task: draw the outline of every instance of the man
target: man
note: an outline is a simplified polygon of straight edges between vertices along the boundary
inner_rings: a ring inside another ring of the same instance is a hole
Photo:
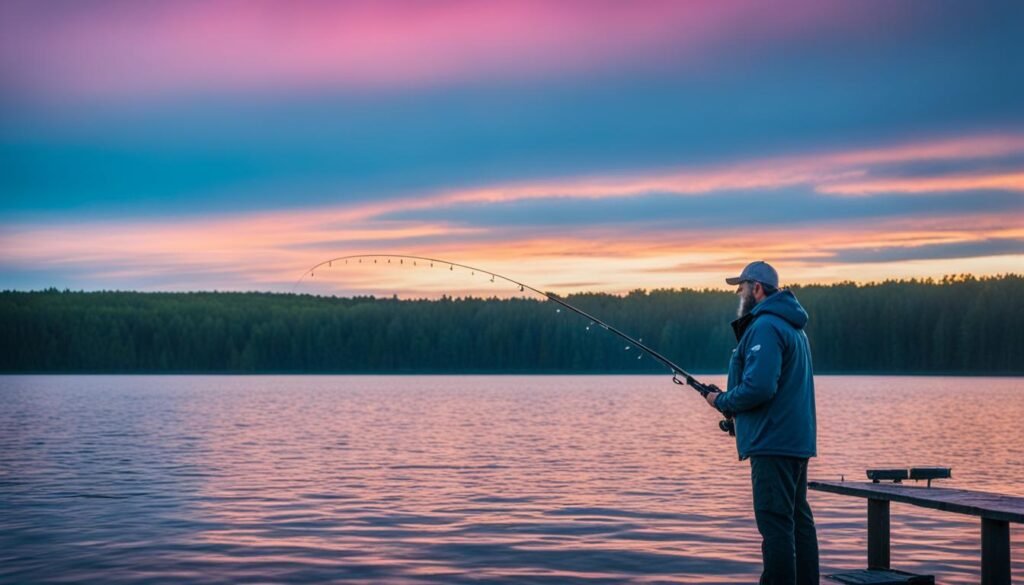
[[[806,498],[808,458],[816,456],[816,428],[813,374],[808,340],[804,331],[808,316],[791,291],[778,291],[778,275],[774,268],[761,260],[747,265],[738,277],[725,279],[728,284],[736,285],[740,301],[737,319],[732,324],[738,343],[730,362],[726,392],[707,394],[709,405],[734,418],[739,459],[750,459],[755,517],[762,539],[763,569],[760,584],[819,584],[818,547],[813,517]]]

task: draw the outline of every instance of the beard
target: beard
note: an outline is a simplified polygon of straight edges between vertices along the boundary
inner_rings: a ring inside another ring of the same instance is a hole
[[[756,299],[754,296],[753,291],[746,290],[740,294],[740,299],[737,311],[737,316],[741,318],[749,314],[757,303]]]

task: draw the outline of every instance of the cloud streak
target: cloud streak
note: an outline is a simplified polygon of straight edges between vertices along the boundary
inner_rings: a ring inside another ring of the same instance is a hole
[[[906,275],[937,276],[950,272],[1010,272],[1024,254],[1024,200],[1015,184],[996,183],[985,190],[949,192],[948,178],[924,176],[909,178],[919,188],[882,190],[855,198],[831,188],[855,177],[860,184],[893,184],[886,176],[873,183],[878,165],[891,174],[894,164],[916,165],[933,160],[954,160],[959,168],[1024,151],[1024,138],[1010,135],[983,135],[940,141],[738,162],[731,165],[612,178],[583,177],[546,183],[509,185],[425,195],[380,203],[359,203],[302,210],[232,214],[198,220],[116,220],[16,226],[0,235],[0,266],[26,284],[36,276],[66,269],[96,287],[183,289],[288,290],[302,269],[334,255],[364,253],[407,253],[440,257],[508,273],[555,290],[569,285],[620,292],[639,287],[720,286],[721,273],[740,268],[752,254],[772,260],[787,274],[788,282],[844,280],[856,264],[858,280]],[[428,274],[371,273],[323,275],[309,286],[320,292],[428,295],[451,291],[452,282]],[[467,280],[461,286],[483,292]]]
[[[825,258],[818,256],[807,257],[808,261],[821,262],[824,258],[835,262],[854,263],[900,262],[911,260],[934,260],[1002,256],[1007,255],[1024,256],[1024,237],[1016,238],[987,238],[978,240],[904,246],[892,246],[846,249],[828,253]]]
[[[973,136],[898,144],[886,147],[829,152],[815,155],[771,157],[687,170],[664,170],[618,176],[585,176],[553,181],[527,182],[434,193],[418,193],[381,202],[357,203],[348,206],[293,213],[289,217],[330,217],[339,224],[376,219],[457,218],[462,213],[482,212],[501,220],[506,204],[534,201],[544,204],[571,205],[573,200],[617,200],[705,196],[714,193],[767,192],[796,187],[806,188],[825,195],[859,195],[913,193],[939,194],[954,191],[1021,191],[1024,171],[931,176],[921,174],[911,178],[895,179],[888,177],[895,165],[940,161],[957,161],[961,168],[974,164],[984,168],[986,160],[1024,154],[1024,134],[985,134]],[[885,205],[874,205],[880,215],[885,215]],[[712,200],[713,211],[722,212],[721,205]],[[610,212],[607,216],[612,222],[620,217]],[[522,212],[527,220],[531,210],[527,208]],[[993,203],[1005,202],[1005,198],[994,198]],[[879,176],[875,176],[876,167],[882,170]]]

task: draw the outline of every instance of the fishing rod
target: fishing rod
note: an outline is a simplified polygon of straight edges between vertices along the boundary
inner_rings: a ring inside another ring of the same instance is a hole
[[[542,291],[532,286],[494,272],[446,260],[420,256],[395,254],[362,254],[336,257],[319,263],[306,270],[293,286],[293,291],[308,276],[313,279],[316,270],[325,266],[332,269],[334,262],[343,262],[347,264],[354,259],[358,265],[367,260],[366,264],[378,264],[380,260],[386,260],[385,264],[392,264],[392,260],[398,260],[398,265],[405,265],[407,261],[416,267],[422,263],[430,268],[437,266],[452,271],[456,268],[469,270],[473,276],[477,273],[490,277],[492,283],[497,279],[507,282],[519,287],[520,292],[529,291],[538,294],[568,310],[590,320],[591,324],[595,324],[628,342],[626,348],[635,347],[644,352],[669,369],[672,374],[672,380],[676,385],[689,386],[705,397],[713,393],[720,393],[721,389],[715,385],[702,383],[685,370],[652,348],[615,327],[564,300],[554,293]],[[727,414],[726,418],[719,422],[719,428],[731,435],[735,434],[732,417]]]

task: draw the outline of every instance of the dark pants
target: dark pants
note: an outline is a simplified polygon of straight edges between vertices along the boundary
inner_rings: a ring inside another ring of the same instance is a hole
[[[750,456],[755,516],[759,532],[763,539],[762,548],[764,569],[760,581],[760,585],[819,585],[819,564],[817,538],[812,513],[807,501],[807,459],[777,456]]]

